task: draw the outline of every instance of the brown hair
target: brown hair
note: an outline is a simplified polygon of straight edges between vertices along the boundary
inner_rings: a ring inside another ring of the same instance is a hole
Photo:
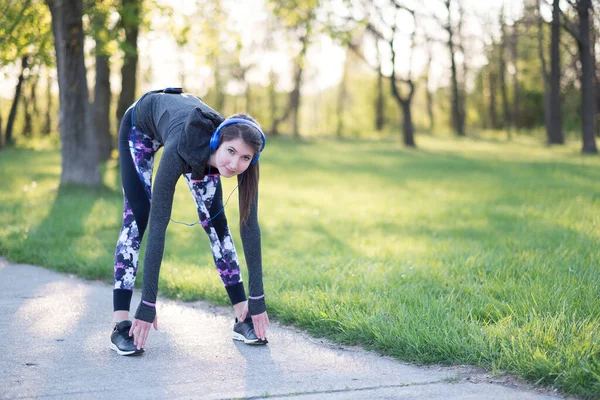
[[[240,225],[245,224],[250,213],[252,204],[256,199],[258,190],[259,172],[259,162],[253,164],[251,163],[243,174],[238,175],[240,212]],[[255,158],[259,154],[263,144],[263,137],[254,127],[241,123],[237,123],[224,127],[221,131],[219,146],[223,143],[241,137],[243,141],[253,149]],[[259,126],[261,126],[250,116],[242,113],[233,115],[229,118],[241,118],[252,122]]]

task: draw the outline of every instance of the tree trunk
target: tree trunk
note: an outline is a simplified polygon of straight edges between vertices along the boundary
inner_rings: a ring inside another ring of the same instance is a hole
[[[492,129],[496,130],[500,127],[498,126],[497,111],[496,101],[497,97],[497,74],[492,70],[489,74],[489,87],[490,91],[489,108],[490,117]]]
[[[139,32],[141,0],[122,0],[122,6],[120,10],[121,22],[125,32],[124,57],[123,65],[121,69],[122,83],[122,88],[117,107],[117,126],[119,126],[123,115],[129,106],[135,101],[136,91],[136,83],[138,56],[138,50],[137,41]]]
[[[30,82],[30,97],[32,108],[32,114],[35,118],[39,116],[39,111],[37,97],[37,88],[40,74],[39,73],[39,69],[37,69],[37,71],[33,77]]]
[[[305,61],[309,40],[308,33],[311,30],[307,28],[307,34],[300,39],[302,45],[302,49],[300,55],[297,65],[297,69],[294,88],[290,96],[290,103],[292,114],[292,133],[295,138],[300,138],[299,127],[299,111],[301,99],[301,89],[304,66],[304,59]]]
[[[540,12],[540,0],[536,0],[536,9],[538,25],[538,53],[541,65],[541,71],[544,87],[543,97],[544,103],[544,122],[546,133],[547,143],[551,143],[552,134],[551,129],[551,104],[550,99],[551,95],[550,78],[544,53],[544,22]]]
[[[560,0],[553,0],[552,22],[551,55],[551,62],[550,85],[551,89],[550,102],[550,128],[551,132],[550,137],[549,144],[564,144],[562,121],[560,82],[561,75],[560,66],[560,33],[561,29],[560,22],[560,11],[559,4]]]
[[[512,39],[510,44],[511,56],[513,64],[515,70],[512,81],[513,85],[513,95],[512,126],[518,131],[520,124],[519,109],[520,105],[519,86],[518,61],[518,46],[519,36],[518,32],[517,21],[513,26]]]
[[[94,120],[94,135],[98,143],[98,151],[99,161],[103,162],[110,159],[113,147],[113,140],[110,131],[110,109],[111,101],[109,57],[101,52],[98,47],[98,41],[97,39],[96,68],[96,76],[94,94],[93,116]]]
[[[32,122],[32,102],[30,97],[26,95],[22,96],[24,115],[24,122],[22,130],[22,136],[30,138],[32,135],[32,129],[33,131]],[[26,80],[31,84],[31,79]]]
[[[15,94],[9,114],[6,128],[5,132],[5,142],[7,146],[13,145],[14,141],[12,133],[13,133],[13,128],[16,117],[19,101],[20,101],[23,83],[25,79],[25,72],[28,67],[29,63],[29,55],[26,55],[21,58],[21,70],[15,90]]]
[[[414,127],[412,119],[411,109],[410,109],[412,100],[414,95],[415,87],[411,79],[406,80],[406,83],[409,87],[409,93],[406,98],[402,98],[397,87],[396,76],[396,54],[394,44],[395,27],[392,30],[392,38],[389,43],[391,55],[392,71],[390,81],[392,94],[402,111],[403,117],[403,141],[406,146],[414,148],[416,147],[414,136]],[[411,48],[411,53],[414,46],[414,34],[413,36],[413,44]],[[411,75],[409,67],[409,76]]]
[[[594,84],[594,89],[596,104],[596,122],[600,116],[600,80],[598,76],[598,69],[595,51],[591,51],[592,57],[592,63],[594,70],[593,76]],[[594,23],[594,18],[590,18],[590,43],[595,44],[598,38],[596,25]],[[600,138],[600,124],[596,123],[596,136]],[[594,47],[592,44],[592,50]]]
[[[221,75],[220,61],[217,55],[214,55],[213,59],[213,63],[214,67],[213,72],[214,73],[213,77],[215,84],[215,95],[214,108],[220,112],[224,109],[225,103],[225,95]]]
[[[453,39],[453,32],[451,14],[451,0],[446,0],[445,4],[447,9],[448,17],[446,29],[448,33],[448,46],[450,55],[451,67],[451,82],[452,86],[451,90],[452,96],[452,117],[453,125],[458,136],[465,136],[464,127],[464,122],[461,116],[460,108],[459,89],[455,56],[455,51]]]
[[[404,145],[410,147],[416,147],[414,139],[414,125],[412,121],[411,106],[410,102],[406,101],[402,102],[403,120],[403,135]]]
[[[458,109],[460,121],[463,127],[463,132],[466,121],[466,102],[467,96],[466,83],[469,69],[468,66],[466,49],[464,45],[463,24],[464,19],[463,17],[464,13],[463,0],[457,0],[458,10],[458,22],[457,26],[458,32],[458,48],[462,55],[462,73],[461,78],[459,81],[459,105]]]
[[[93,108],[93,123],[94,135],[98,144],[98,153],[99,161],[102,162],[109,160],[114,146],[111,134],[110,115],[111,102],[110,63],[109,56],[106,46],[106,37],[109,33],[106,27],[109,14],[99,9],[95,9],[91,14],[91,23],[94,27],[95,55],[95,78]]]
[[[88,97],[89,96],[84,59],[84,39],[82,23],[82,15],[83,7],[82,0],[46,0],[52,16],[52,28],[54,33],[60,98],[60,127],[62,168],[60,182],[62,186],[70,184],[79,184],[89,186],[98,186],[101,182],[98,163],[96,143],[90,127],[92,121]]]
[[[278,125],[292,114],[292,119],[291,123],[293,136],[296,138],[300,137],[298,127],[298,112],[300,105],[300,89],[302,82],[303,70],[304,70],[303,66],[308,46],[308,34],[303,36],[300,40],[302,44],[302,49],[296,60],[296,71],[294,77],[294,87],[289,96],[289,101],[285,111],[282,116],[273,120],[273,123],[270,131],[272,135],[278,135]]]
[[[339,85],[336,111],[337,115],[337,123],[338,121],[336,132],[337,137],[339,138],[343,137],[345,103],[347,96],[347,88],[348,70],[350,59],[350,52],[348,49],[346,53],[346,59],[343,68],[343,73]]]
[[[51,118],[52,110],[52,82],[50,72],[50,68],[46,67],[46,81],[47,85],[46,90],[46,112],[44,128],[41,132],[45,135],[49,135],[52,130],[52,116]]]
[[[579,37],[578,46],[580,54],[581,67],[582,71],[581,76],[582,100],[581,110],[582,114],[582,138],[583,140],[582,153],[598,153],[595,140],[595,122],[596,107],[593,80],[594,69],[592,56],[591,52],[589,15],[589,11],[591,7],[591,0],[579,0],[577,7],[579,19]]]
[[[298,64],[294,88],[290,95],[290,107],[292,122],[292,133],[295,138],[300,138],[299,129],[299,119],[300,95],[300,88],[302,80],[303,72],[304,68]]]
[[[503,113],[503,126],[507,133],[507,138],[511,140],[511,120],[507,90],[506,77],[506,72],[505,51],[508,38],[506,32],[506,26],[504,14],[504,8],[502,8],[500,20],[501,32],[501,36],[499,50],[499,82],[502,99]]]
[[[385,120],[385,99],[383,89],[384,91],[384,82],[383,84],[384,76],[382,70],[381,56],[379,50],[378,46],[376,44],[377,50],[378,63],[377,80],[377,95],[375,115],[376,115],[375,125],[376,131],[381,131],[383,128]]]
[[[433,95],[430,89],[429,89],[432,60],[433,57],[431,51],[429,51],[427,65],[427,70],[425,82],[426,97],[427,111],[429,122],[429,128],[430,132],[433,132],[435,125],[435,119],[433,109]]]
[[[412,81],[408,79],[407,83],[410,88],[409,94],[406,98],[402,98],[396,86],[395,72],[395,68],[393,68],[392,76],[390,78],[392,89],[392,94],[402,111],[403,119],[403,142],[406,146],[415,148],[416,144],[414,138],[414,125],[412,120],[411,105],[414,92],[414,85]]]
[[[269,74],[269,79],[270,81],[268,89],[269,106],[270,114],[271,129],[269,133],[274,136],[280,135],[277,129],[276,121],[277,121],[276,115],[277,109],[277,102],[276,81],[277,75],[272,69]]]

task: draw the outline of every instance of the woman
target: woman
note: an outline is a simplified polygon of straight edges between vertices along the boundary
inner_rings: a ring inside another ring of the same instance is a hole
[[[142,353],[152,324],[157,329],[156,302],[160,267],[163,256],[166,230],[171,214],[174,193],[177,181],[183,175],[196,202],[200,222],[209,237],[216,266],[233,306],[236,319],[233,328],[233,338],[249,344],[266,344],[266,327],[270,325],[266,309],[262,279],[260,231],[257,216],[259,167],[258,160],[265,143],[265,137],[258,123],[248,115],[238,114],[225,120],[198,97],[185,93],[179,88],[170,88],[147,93],[129,108],[122,119],[119,135],[119,154],[124,197],[123,224],[116,247],[115,256],[113,301],[114,305],[114,327],[111,337],[111,348],[121,355],[136,355]],[[247,301],[236,252],[224,212],[220,176],[238,178],[240,213],[240,231],[249,273],[249,296]],[[149,231],[144,260],[144,276],[141,300],[132,323],[129,319],[130,304],[137,270],[140,245],[147,226]],[[153,187],[151,182],[154,156],[160,147],[164,148]]]

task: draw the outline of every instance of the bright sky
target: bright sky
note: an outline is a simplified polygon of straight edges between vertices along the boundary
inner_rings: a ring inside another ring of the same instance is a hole
[[[182,64],[186,74],[185,89],[202,96],[212,84],[212,74],[210,68],[203,65],[191,51],[182,53],[178,51],[174,40],[167,32],[152,31],[142,34],[139,40],[140,56],[139,60],[141,81],[146,82],[139,88],[140,92],[156,88],[180,85]],[[308,60],[303,89],[305,93],[315,92],[337,84],[340,79],[345,58],[345,51],[328,37],[321,37],[309,47]],[[480,0],[463,0],[465,10],[470,17],[466,21],[478,21],[466,25],[465,30],[471,32],[472,42],[467,51],[472,68],[486,61],[481,55],[481,39],[497,22],[500,7],[504,3],[507,16],[520,14],[523,0],[506,0],[495,2],[484,2]],[[264,40],[264,28],[267,18],[264,0],[222,0],[223,6],[228,12],[233,28],[240,33],[246,47],[254,41],[260,42]],[[279,40],[279,47],[276,53],[260,58],[248,75],[249,81],[267,85],[269,70],[274,69],[280,76],[280,88],[291,89],[291,61],[293,54],[283,40]],[[449,71],[447,49],[442,44],[434,51],[435,57],[432,70],[432,86],[447,85]],[[404,0],[406,4],[423,11],[433,10],[442,17],[446,15],[442,0]],[[399,63],[397,67],[399,74],[405,74],[408,69],[408,39],[398,41],[397,48]],[[179,12],[186,11],[190,14],[194,12],[197,0],[161,0]],[[17,68],[4,68],[6,76],[0,77],[3,87],[13,87],[16,83]],[[418,72],[424,68],[426,54],[418,50],[413,57],[413,71]],[[412,24],[410,17],[400,15],[398,23],[400,30],[410,31]],[[114,66],[113,91],[119,92],[119,70]],[[375,50],[372,42],[365,45],[367,56],[374,60]],[[442,38],[447,37],[434,25],[430,27],[421,26],[431,34],[434,30]],[[231,85],[226,89],[232,93],[241,92],[242,88]],[[10,99],[13,92],[7,91],[1,96]],[[382,55],[390,54],[385,46],[381,46]],[[479,22],[483,19],[490,21],[483,28]],[[384,68],[384,72],[389,73],[391,69],[389,62]],[[246,57],[251,58],[257,55],[247,50]],[[153,25],[160,25],[161,20],[153,20]],[[88,56],[88,64],[94,61]]]
[[[140,63],[142,67],[151,65],[150,82],[143,90],[174,85],[180,81],[181,65],[185,65],[186,75],[186,89],[202,95],[203,89],[212,85],[212,76],[210,68],[201,65],[193,54],[178,54],[174,41],[167,35],[154,32],[141,38],[140,43]],[[315,92],[336,84],[340,79],[345,58],[344,50],[327,37],[322,37],[309,48],[308,63],[303,90],[307,92]],[[470,16],[466,21],[465,31],[470,32],[472,42],[467,51],[467,56],[472,68],[485,62],[481,55],[481,37],[496,25],[502,2],[483,2],[479,0],[463,0],[465,12]],[[263,0],[222,0],[236,31],[240,32],[245,46],[250,46],[251,42],[263,40],[267,14]],[[261,58],[259,63],[249,72],[248,79],[252,82],[268,85],[268,74],[271,68],[280,74],[280,88],[291,89],[291,61],[292,54],[287,47],[283,47],[275,54]],[[448,78],[448,57],[446,48],[439,44],[434,51],[435,55],[432,72],[432,86],[445,85]],[[442,0],[405,0],[406,4],[424,12],[432,10],[441,17],[447,15]],[[408,62],[402,63],[403,59],[408,60],[409,40],[398,40],[398,51],[400,63],[397,67],[399,74],[408,72]],[[188,10],[191,14],[195,9],[196,0],[162,0],[178,10]],[[507,16],[517,15],[521,12],[523,0],[503,0]],[[426,56],[425,51],[416,51],[413,60],[413,71],[419,72],[425,66]],[[411,30],[412,20],[406,15],[400,15],[399,27]],[[431,26],[423,27],[430,34],[437,30],[437,36],[441,38],[447,37],[431,22]],[[375,51],[372,42],[365,46],[368,57],[375,59]],[[488,20],[487,29],[478,23],[474,24],[467,21],[481,21],[482,18]],[[228,91],[239,92],[243,89],[230,84]],[[388,64],[384,66],[384,73],[389,73],[392,67]],[[382,54],[388,55],[390,51],[381,45]]]

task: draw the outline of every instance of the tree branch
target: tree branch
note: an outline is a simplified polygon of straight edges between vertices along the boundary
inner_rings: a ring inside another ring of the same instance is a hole
[[[368,22],[366,26],[366,29],[370,32],[377,38],[383,40],[387,40],[384,36],[372,23]]]
[[[401,4],[396,0],[391,0],[392,4],[395,6],[396,10],[404,10],[410,13],[414,16],[416,13],[416,11],[402,4]]]
[[[356,44],[352,42],[349,42],[348,45],[349,49],[352,50],[355,55],[359,56],[359,57],[362,61],[376,72],[378,72],[379,68],[379,67],[371,65],[369,61],[365,56],[360,50]]]
[[[575,53],[571,51],[571,49],[568,44],[561,40],[560,43],[561,47],[573,58],[578,59],[578,55]]]
[[[572,35],[575,40],[579,42],[581,41],[581,37],[579,32],[577,26],[572,23],[564,12],[559,8],[559,10],[563,20],[563,27]]]
[[[568,3],[576,9],[577,9],[577,4],[575,3],[571,0],[566,0]]]

